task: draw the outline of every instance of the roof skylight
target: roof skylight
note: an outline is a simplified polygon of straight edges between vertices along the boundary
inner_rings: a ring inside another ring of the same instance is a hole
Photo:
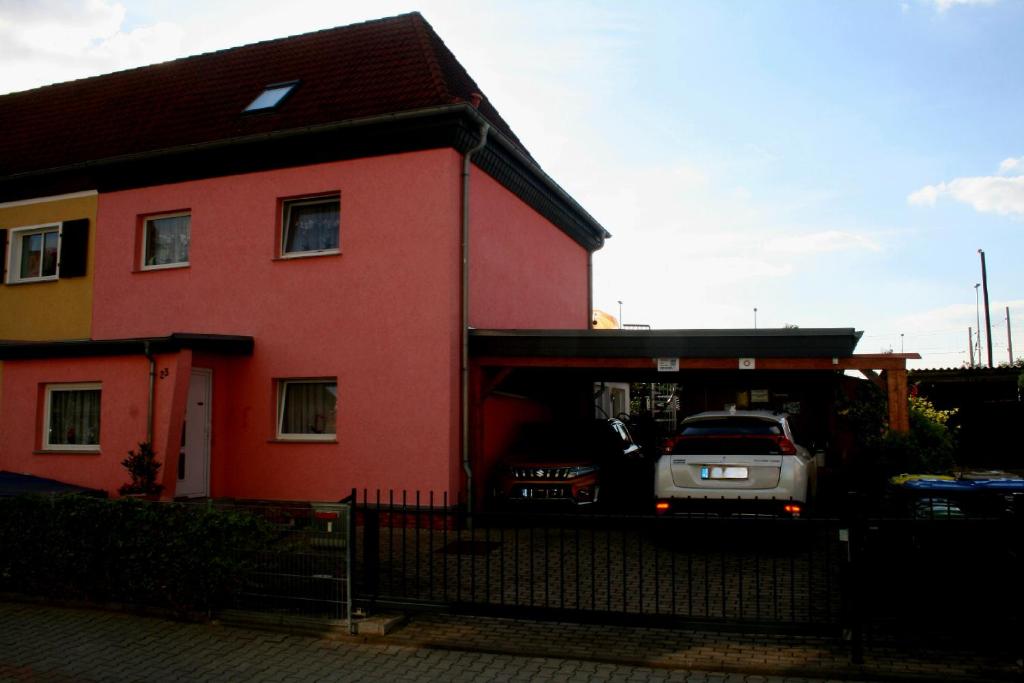
[[[276,108],[295,88],[298,84],[298,81],[268,85],[245,109],[244,112],[248,112],[268,110]]]

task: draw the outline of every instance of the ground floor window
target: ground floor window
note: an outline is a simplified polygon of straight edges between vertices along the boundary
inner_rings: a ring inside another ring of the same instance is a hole
[[[53,384],[46,387],[43,448],[52,450],[85,451],[98,450],[100,442],[100,422],[101,386],[98,382],[85,384]]]
[[[277,436],[283,439],[332,440],[336,437],[337,389],[337,379],[297,379],[279,381],[278,397]]]

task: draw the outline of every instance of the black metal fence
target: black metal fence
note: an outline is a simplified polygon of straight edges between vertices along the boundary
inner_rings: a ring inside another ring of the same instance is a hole
[[[614,514],[588,510],[571,514],[531,512],[477,512],[470,516],[447,500],[406,494],[369,497],[364,491],[357,502],[356,589],[360,601],[377,605],[451,607],[489,612],[537,615],[548,612],[580,618],[627,617],[645,621],[686,621],[747,623],[785,627],[839,627],[841,613],[839,520],[725,516],[707,513],[666,516]]]
[[[354,574],[357,603],[371,607],[436,608],[524,616],[706,625],[843,634],[851,639],[854,659],[868,646],[907,637],[934,640],[967,633],[1001,648],[1014,648],[1020,625],[1021,544],[1024,538],[1020,516],[952,517],[942,505],[927,505],[928,514],[885,515],[858,499],[850,499],[843,513],[830,517],[783,518],[771,516],[718,515],[711,511],[667,516],[607,513],[596,510],[548,513],[534,511],[466,513],[465,507],[443,496],[362,492],[355,498]]]
[[[850,613],[852,631],[868,646],[897,639],[939,645],[945,642],[999,650],[1018,659],[1024,652],[1021,617],[1024,612],[1024,592],[1020,589],[1024,566],[1024,510],[1019,495],[999,511],[991,507],[982,514],[964,514],[966,508],[947,498],[922,498],[915,501],[908,514],[870,514],[870,506],[856,508],[849,521],[851,563],[847,591],[850,603],[858,607]]]

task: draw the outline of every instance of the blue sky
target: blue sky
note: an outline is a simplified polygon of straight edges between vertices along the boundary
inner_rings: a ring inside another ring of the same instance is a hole
[[[853,326],[865,332],[859,352],[900,351],[921,351],[920,367],[958,366],[967,360],[967,327],[976,325],[975,283],[980,281],[978,247],[987,251],[995,362],[1007,359],[1004,308],[1009,305],[1017,356],[1024,356],[1024,180],[1024,3],[1020,0],[884,0],[857,2],[592,2],[318,1],[118,2],[114,0],[0,0],[0,93],[280,36],[418,9],[425,15],[545,169],[615,235],[595,257],[595,305],[624,319],[661,328],[750,327],[757,306],[759,327]]]

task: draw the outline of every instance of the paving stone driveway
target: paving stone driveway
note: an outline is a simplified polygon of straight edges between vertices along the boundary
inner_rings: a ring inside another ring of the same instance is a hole
[[[67,681],[558,681],[682,681],[699,683],[810,683],[818,679],[715,673],[630,666],[573,659],[515,656],[360,641],[356,639],[326,640],[202,624],[189,624],[116,612],[0,602],[0,681],[38,681],[60,683]]]

